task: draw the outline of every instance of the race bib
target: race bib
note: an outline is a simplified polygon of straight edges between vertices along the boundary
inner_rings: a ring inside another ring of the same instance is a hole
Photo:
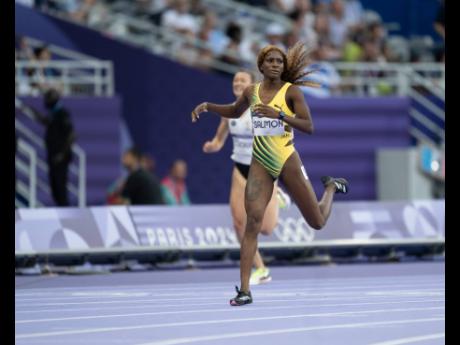
[[[264,117],[258,117],[254,116],[252,117],[254,136],[275,136],[284,135],[285,131],[283,121],[279,119],[275,119]]]
[[[236,136],[233,136],[233,139],[234,151],[243,152],[249,152],[249,154],[251,153],[252,149],[253,142],[253,138],[244,138]]]

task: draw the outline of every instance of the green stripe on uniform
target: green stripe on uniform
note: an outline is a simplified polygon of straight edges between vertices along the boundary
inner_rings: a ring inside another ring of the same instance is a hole
[[[271,174],[269,175],[276,176],[277,176],[277,170],[274,169],[269,166],[264,159],[259,156],[256,152],[253,152],[253,155],[256,160]]]
[[[270,151],[266,148],[264,143],[262,141],[256,140],[253,150],[253,151],[258,153],[270,166],[271,168],[275,169],[279,169],[280,166],[279,161],[270,156],[271,151]]]

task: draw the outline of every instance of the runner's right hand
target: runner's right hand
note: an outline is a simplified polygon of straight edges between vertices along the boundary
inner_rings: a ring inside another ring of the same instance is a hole
[[[207,153],[211,153],[218,152],[220,149],[219,144],[214,141],[207,141],[203,146],[203,152]]]

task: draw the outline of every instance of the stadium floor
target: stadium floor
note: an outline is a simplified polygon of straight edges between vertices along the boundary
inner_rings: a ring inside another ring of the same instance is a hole
[[[272,268],[273,281],[268,284],[252,287],[254,303],[241,307],[229,307],[229,299],[235,295],[234,286],[239,280],[239,269],[233,268],[182,270],[162,270],[95,275],[61,276],[16,276],[16,344],[70,345],[75,344],[130,344],[171,345],[175,344],[250,345],[256,344],[273,345],[305,344],[320,345],[353,345],[444,344],[445,299],[444,262],[416,262],[411,263],[331,265],[325,266],[285,266]]]

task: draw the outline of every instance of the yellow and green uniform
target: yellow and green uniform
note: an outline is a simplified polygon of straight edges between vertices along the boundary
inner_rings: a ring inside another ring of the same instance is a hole
[[[252,114],[254,136],[253,147],[253,158],[263,165],[274,179],[278,178],[285,163],[290,156],[295,150],[293,143],[294,134],[292,128],[281,120],[263,117],[259,117]],[[283,111],[286,116],[296,116],[289,108],[286,103],[285,95],[291,83],[286,82],[267,105],[273,108],[278,112]],[[251,102],[251,108],[257,104],[263,103],[259,96],[259,90],[261,83],[257,83],[254,88],[254,93]]]

